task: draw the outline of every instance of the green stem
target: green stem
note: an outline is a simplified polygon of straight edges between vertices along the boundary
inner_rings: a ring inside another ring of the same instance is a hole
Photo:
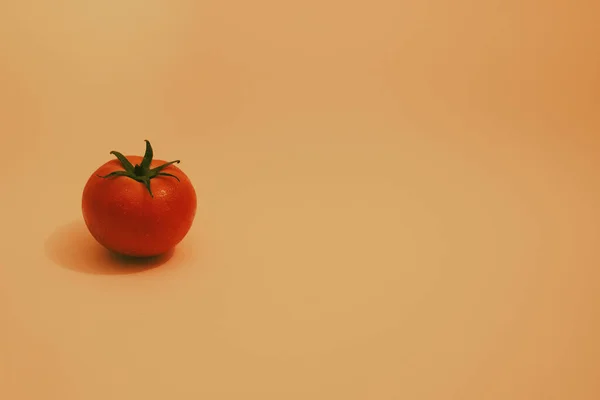
[[[150,167],[153,157],[153,150],[149,141],[145,139],[146,145],[146,150],[143,158],[141,164],[132,165],[130,161],[122,154],[116,151],[111,151],[110,154],[113,154],[119,161],[124,169],[124,170],[114,171],[104,176],[97,175],[101,178],[126,177],[144,184],[152,198],[154,197],[151,189],[150,180],[159,176],[165,176],[172,177],[180,181],[178,177],[172,174],[161,172],[164,168],[175,163],[179,163],[181,160],[177,160],[166,163],[152,169]]]

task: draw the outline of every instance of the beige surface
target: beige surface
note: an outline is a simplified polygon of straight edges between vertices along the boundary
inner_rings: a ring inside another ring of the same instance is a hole
[[[0,398],[9,400],[206,399],[597,400],[600,396],[599,369],[600,201],[599,30],[598,1],[402,1],[247,1],[1,1],[0,5],[0,147],[2,151],[1,186],[0,333]],[[198,217],[188,237],[166,262],[150,271],[135,265],[127,271],[99,249],[83,229],[79,198],[87,177],[116,150],[141,154],[145,137],[152,141],[158,158],[182,158],[181,166],[195,183],[199,199]]]

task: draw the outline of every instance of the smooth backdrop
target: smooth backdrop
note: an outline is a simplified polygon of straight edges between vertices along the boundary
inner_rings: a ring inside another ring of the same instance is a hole
[[[600,398],[600,208],[600,73],[600,2],[591,0],[379,0],[363,1],[187,0],[1,0],[0,17],[0,398],[8,400],[200,400],[596,400]],[[149,265],[129,262],[107,255],[86,232],[80,212],[81,193],[88,176],[115,151],[140,155],[148,138],[160,159],[177,159],[196,187],[199,201],[196,221],[188,236],[175,251]]]

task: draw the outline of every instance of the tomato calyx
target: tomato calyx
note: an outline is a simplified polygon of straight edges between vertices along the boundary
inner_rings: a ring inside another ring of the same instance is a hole
[[[110,154],[113,154],[120,162],[124,169],[122,170],[114,171],[104,176],[96,175],[101,178],[109,178],[121,176],[130,178],[145,185],[151,196],[154,197],[151,189],[150,180],[158,176],[166,176],[174,178],[180,181],[178,177],[169,173],[162,172],[163,169],[175,163],[180,163],[180,160],[171,161],[154,168],[150,170],[150,165],[153,158],[153,150],[149,141],[145,139],[146,145],[146,150],[143,158],[141,164],[132,165],[130,161],[121,153],[116,151],[111,151]]]

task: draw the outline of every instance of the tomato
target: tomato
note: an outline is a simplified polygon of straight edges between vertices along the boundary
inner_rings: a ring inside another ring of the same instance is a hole
[[[174,165],[180,160],[167,163],[160,160],[153,160],[153,152],[150,142],[146,140],[146,151],[144,157],[136,156],[125,156],[115,151],[110,152],[117,157],[100,166],[89,178],[83,191],[82,202],[82,210],[85,223],[91,234],[101,245],[114,252],[129,256],[148,257],[163,254],[175,247],[186,235],[191,227],[196,213],[197,199],[192,183],[183,171]]]

